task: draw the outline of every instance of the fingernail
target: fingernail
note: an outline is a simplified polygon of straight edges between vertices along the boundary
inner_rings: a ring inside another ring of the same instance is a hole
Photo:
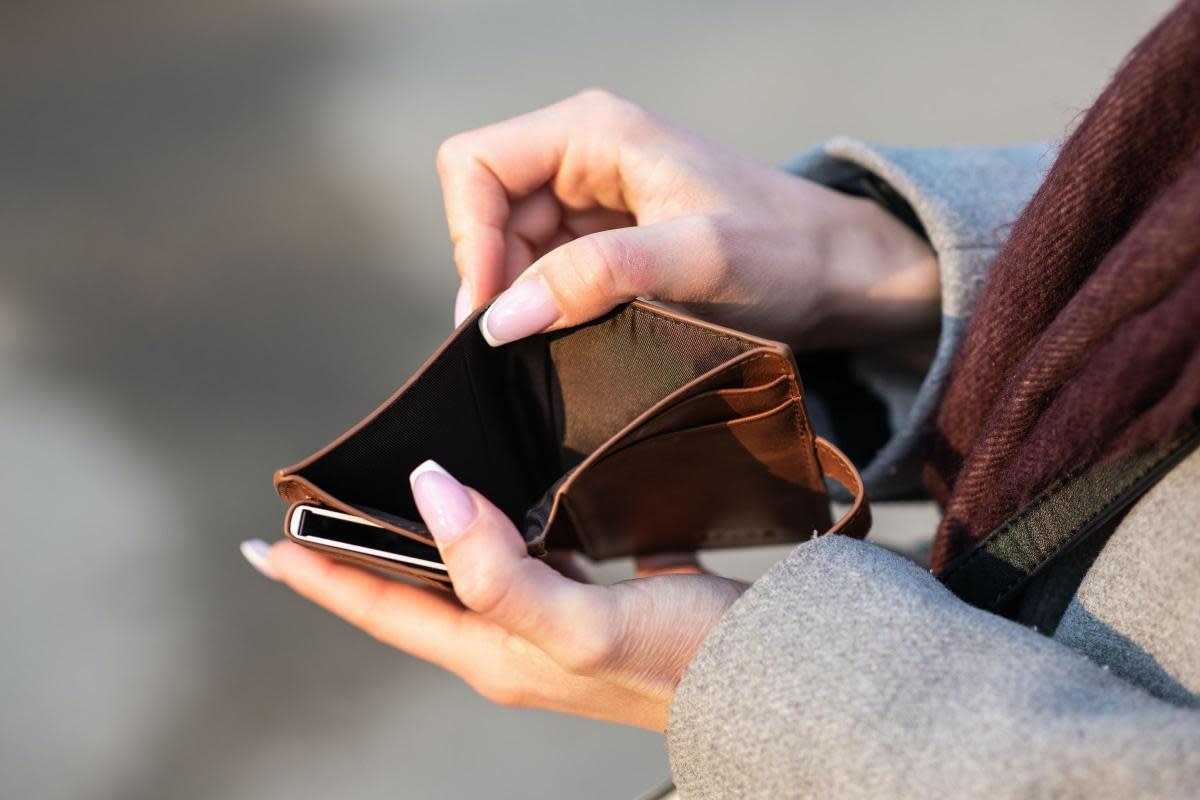
[[[261,539],[252,539],[241,542],[240,551],[243,556],[259,573],[272,580],[278,580],[278,576],[269,564],[267,555],[272,545]]]
[[[540,278],[529,278],[515,284],[499,296],[480,319],[480,327],[483,335],[488,344],[495,346],[516,340],[544,330],[560,316],[559,310],[548,288]]]
[[[472,311],[470,300],[470,293],[465,283],[459,287],[456,297],[454,308],[454,324],[456,329]]]
[[[449,544],[459,537],[473,521],[476,515],[474,502],[463,486],[435,461],[427,460],[418,466],[410,475],[410,483],[418,510],[439,545]]]

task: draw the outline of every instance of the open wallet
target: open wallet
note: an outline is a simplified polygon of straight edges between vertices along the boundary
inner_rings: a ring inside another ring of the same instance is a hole
[[[493,347],[486,343],[477,325],[482,309],[468,318],[407,383],[365,419],[311,457],[275,473],[275,489],[290,506],[284,530],[293,540],[341,559],[450,587],[448,574],[419,559],[401,563],[360,547],[355,552],[296,535],[296,515],[302,509],[327,508],[335,517],[367,521],[380,535],[405,537],[437,558],[432,538],[418,515],[407,477],[423,460],[432,459],[497,505],[517,525],[534,557],[555,550],[576,550],[592,559],[792,542],[831,532],[862,538],[871,526],[869,509],[858,471],[840,451],[811,431],[793,356],[788,346],[706,323],[636,300],[586,324]],[[855,500],[834,524],[824,479],[842,484]]]

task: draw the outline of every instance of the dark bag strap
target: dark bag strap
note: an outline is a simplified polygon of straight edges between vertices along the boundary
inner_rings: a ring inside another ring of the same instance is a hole
[[[1191,425],[1180,434],[1163,443],[1111,461],[1098,463],[1065,478],[1044,492],[1025,508],[999,526],[977,545],[943,570],[937,577],[961,599],[982,609],[996,611],[1023,589],[1030,579],[1053,560],[1070,550],[1119,517],[1200,443],[1200,425]]]

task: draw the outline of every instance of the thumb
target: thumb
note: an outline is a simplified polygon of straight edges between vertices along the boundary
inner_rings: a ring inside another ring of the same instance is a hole
[[[610,595],[606,588],[573,582],[545,563],[530,557],[523,539],[508,518],[482,495],[462,485],[435,461],[425,461],[411,474],[410,481],[415,503],[434,538],[448,570],[457,598],[469,609],[553,654],[565,647],[568,654],[579,643],[579,627],[602,632]]]
[[[578,325],[600,316],[617,305],[640,296],[676,300],[696,299],[703,289],[713,285],[712,274],[722,261],[712,218],[695,216],[649,225],[598,232],[563,244],[534,263],[510,288],[500,295],[480,320],[481,331],[490,345],[497,346],[543,331]]]

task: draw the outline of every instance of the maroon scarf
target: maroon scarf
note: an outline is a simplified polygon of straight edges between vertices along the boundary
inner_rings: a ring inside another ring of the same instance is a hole
[[[1066,473],[1165,438],[1188,422],[1200,406],[1200,0],[1184,0],[1137,46],[1063,148],[1052,170],[1012,229],[968,325],[936,423],[935,444],[926,471],[926,485],[946,510],[931,555],[937,572]]]

